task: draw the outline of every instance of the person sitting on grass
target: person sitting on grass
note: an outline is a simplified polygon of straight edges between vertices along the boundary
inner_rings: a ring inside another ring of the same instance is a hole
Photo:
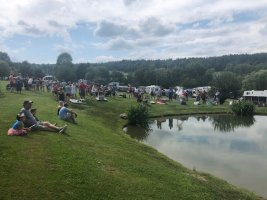
[[[27,135],[27,133],[32,129],[30,128],[25,128],[23,124],[23,123],[26,119],[25,115],[23,113],[21,114],[17,114],[16,118],[16,122],[14,123],[13,123],[12,127],[8,130],[7,134],[10,135],[23,136]]]
[[[31,130],[36,131],[45,131],[64,133],[67,127],[67,126],[62,127],[58,127],[54,126],[55,127],[50,127],[45,125],[39,124],[30,111],[30,110],[32,106],[33,101],[27,100],[23,102],[23,108],[21,109],[20,114],[24,114],[26,118],[24,122],[23,123],[26,128],[32,127],[31,128]]]
[[[41,121],[37,118],[36,113],[37,113],[37,109],[35,108],[33,108],[30,110],[35,119],[38,123],[40,125],[46,126],[50,128],[58,131],[58,129],[60,133],[65,132],[67,127],[67,125],[62,126],[64,127],[59,127],[55,126],[58,124],[55,123],[53,124],[47,121]]]
[[[63,120],[71,122],[75,124],[77,124],[76,120],[74,119],[77,117],[77,113],[70,109],[69,109],[67,104],[63,104],[65,105],[60,109],[59,114],[59,118]]]

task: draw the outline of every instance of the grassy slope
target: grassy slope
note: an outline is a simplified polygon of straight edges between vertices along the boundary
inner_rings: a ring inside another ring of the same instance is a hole
[[[127,101],[123,99],[111,99],[107,102],[96,102],[91,99],[87,102],[89,106],[82,106],[82,109],[76,109],[78,113],[78,125],[69,124],[67,135],[44,132],[34,132],[25,137],[11,137],[6,135],[7,130],[14,120],[15,116],[21,107],[22,101],[28,98],[34,101],[34,107],[38,107],[39,118],[46,120],[63,124],[56,116],[57,103],[51,98],[50,94],[45,94],[29,92],[23,92],[23,95],[6,93],[4,98],[0,98],[1,109],[0,114],[0,199],[203,199],[207,200],[222,199],[261,199],[250,193],[240,190],[224,181],[219,180],[209,175],[192,171],[169,159],[155,150],[132,139],[123,133],[121,127],[126,122],[118,118],[119,114],[126,111],[131,104],[136,104],[133,100]],[[166,107],[154,105],[150,109],[153,116],[187,112],[184,107],[172,103]],[[208,111],[221,112],[215,106]],[[194,112],[198,111],[205,112],[205,108],[199,107]]]

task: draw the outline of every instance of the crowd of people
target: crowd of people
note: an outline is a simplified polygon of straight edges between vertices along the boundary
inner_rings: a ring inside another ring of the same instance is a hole
[[[58,111],[58,115],[60,119],[77,124],[76,119],[77,113],[67,107],[71,99],[76,99],[85,100],[87,95],[94,96],[117,96],[119,89],[116,85],[110,85],[88,84],[84,81],[74,82],[67,82],[63,81],[61,82],[53,80],[44,80],[40,78],[23,77],[19,73],[16,77],[13,73],[8,76],[9,82],[7,88],[12,92],[17,91],[17,93],[21,93],[23,86],[26,90],[39,91],[43,91],[51,92],[55,98],[59,102]],[[39,120],[36,115],[37,109],[35,108],[31,108],[33,102],[28,100],[23,102],[23,107],[16,117],[16,120],[12,126],[8,131],[8,135],[25,135],[27,132],[37,130],[47,131],[64,133],[66,131],[67,125],[62,126],[58,126],[54,123]],[[136,98],[137,102],[142,103],[152,103],[165,104],[174,100],[178,100],[182,105],[186,105],[189,96],[191,96],[190,91],[171,87],[167,89],[160,88],[147,92],[144,87],[139,87],[139,88],[128,85],[127,91],[124,91],[124,95],[119,95],[125,98]],[[209,97],[207,90],[199,91],[197,90],[195,94],[195,105],[199,105],[201,101],[204,105]],[[220,96],[220,92],[216,91],[214,95],[213,102],[218,103]]]
[[[10,92],[14,92],[21,93],[23,87],[26,89],[24,90],[42,91],[44,92],[47,85],[41,78],[23,77],[22,76],[20,72],[18,75],[13,75],[15,74],[11,73],[10,74],[8,77],[9,83],[6,87],[7,90],[10,90]]]

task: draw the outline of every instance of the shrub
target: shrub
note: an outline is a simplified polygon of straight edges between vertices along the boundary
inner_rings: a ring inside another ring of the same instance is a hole
[[[242,116],[252,116],[254,113],[255,109],[255,105],[253,103],[245,101],[236,101],[238,102],[234,102],[231,106],[231,109],[234,113],[235,115]]]
[[[142,127],[147,127],[148,125],[148,120],[149,118],[148,111],[147,107],[141,104],[140,104],[136,106],[133,106],[129,109],[127,114],[128,116],[128,122],[130,125],[134,125]]]

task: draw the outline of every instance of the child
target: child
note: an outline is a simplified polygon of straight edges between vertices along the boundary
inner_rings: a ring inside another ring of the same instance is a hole
[[[17,119],[16,121],[8,131],[7,134],[10,135],[22,136],[27,135],[27,133],[32,129],[30,128],[24,128],[23,122],[27,119],[26,118],[24,114],[25,113],[20,113],[22,114],[18,114],[16,118]]]

